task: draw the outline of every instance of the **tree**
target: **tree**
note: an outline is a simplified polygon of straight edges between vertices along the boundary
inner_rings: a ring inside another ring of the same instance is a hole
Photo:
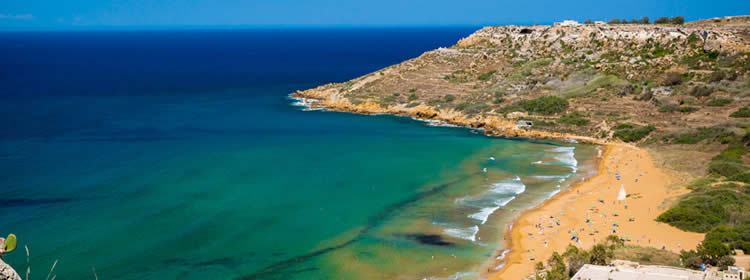
[[[639,22],[639,20],[635,19],[631,19],[630,22],[632,24],[638,24]]]
[[[593,246],[590,252],[589,263],[597,265],[606,265],[609,260],[614,257],[614,252],[608,247],[602,244],[598,244]]]
[[[584,22],[584,24],[593,24],[593,23],[590,19],[586,19]]]
[[[559,253],[553,251],[553,255],[548,259],[548,264],[550,268],[546,275],[545,280],[569,280],[567,270],[564,259]]]
[[[650,20],[648,17],[642,17],[639,21],[640,24],[649,24]]]
[[[729,255],[730,251],[729,247],[725,245],[721,242],[717,240],[704,240],[697,247],[697,253],[701,258],[704,262],[716,266],[721,258],[721,257]]]
[[[538,280],[544,280],[544,277],[542,273],[544,269],[544,264],[540,261],[535,264],[535,279]]]
[[[670,22],[673,24],[680,25],[685,23],[685,19],[681,16],[671,17]]]
[[[731,266],[735,264],[735,259],[731,256],[727,255],[720,257],[717,263],[717,266],[720,267],[720,270],[725,270],[729,267],[727,266]]]
[[[654,24],[666,24],[670,22],[669,18],[665,17],[659,17],[661,18],[657,18],[654,22]]]
[[[609,244],[611,249],[613,250],[624,246],[624,242],[622,239],[615,235],[609,235],[605,240],[607,244]]]
[[[691,269],[700,269],[701,265],[703,261],[695,250],[691,250],[687,251],[683,250],[680,253],[680,258],[684,267]]]
[[[570,244],[566,249],[562,256],[568,261],[569,273],[570,278],[577,273],[580,269],[589,259],[589,255],[587,251],[581,250],[577,247]]]
[[[620,22],[620,20],[618,19],[613,19],[609,21],[608,24],[619,24]]]

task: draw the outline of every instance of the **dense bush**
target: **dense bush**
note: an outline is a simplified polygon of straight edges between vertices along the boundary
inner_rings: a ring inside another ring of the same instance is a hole
[[[660,112],[665,112],[665,113],[677,111],[679,108],[677,105],[673,104],[667,104],[662,106],[657,110]]]
[[[713,99],[707,103],[708,106],[712,106],[719,107],[724,106],[731,103],[732,101],[732,99],[722,98],[715,98],[717,99]]]
[[[690,90],[689,95],[697,97],[701,97],[710,96],[713,92],[713,88],[708,87],[704,86],[697,86],[695,87],[694,87]]]
[[[418,99],[418,96],[416,94],[412,93],[412,94],[408,96],[408,101],[413,101]]]
[[[656,129],[653,125],[647,125],[649,126],[634,128],[628,128],[624,129],[616,130],[613,136],[622,140],[626,142],[633,142],[638,141],[642,139]]]
[[[685,19],[681,16],[671,17],[670,21],[672,24],[676,24],[680,25],[685,23]]]
[[[661,18],[657,18],[654,22],[656,24],[666,24],[670,22],[669,18],[665,17],[659,17]]]
[[[719,82],[720,81],[726,78],[727,74],[723,71],[715,71],[711,73],[711,74],[708,78],[708,82],[711,83]]]
[[[525,111],[530,113],[534,113],[546,115],[550,115],[557,114],[563,112],[568,108],[569,104],[565,99],[559,97],[553,96],[546,96],[534,99],[519,101],[503,109],[504,112],[521,111]]]
[[[742,108],[741,108],[737,111],[734,112],[730,114],[730,117],[741,118],[745,118],[750,117],[750,108],[748,107],[744,107]]]
[[[694,112],[699,110],[699,108],[695,107],[690,107],[686,106],[684,107],[680,107],[679,110],[682,113],[687,113]]]
[[[464,102],[456,105],[455,109],[463,112],[470,115],[479,113],[490,110],[491,106],[484,103],[476,103]]]
[[[682,76],[680,73],[674,72],[667,72],[662,83],[663,86],[672,86],[680,84],[682,81]]]
[[[730,177],[725,180],[729,181],[743,182],[750,185],[750,173],[743,173],[741,174],[737,174]],[[747,251],[750,253],[750,250]]]
[[[708,139],[708,141],[716,141],[726,137],[731,137],[735,135],[733,133],[721,127],[706,127],[704,128],[698,128],[690,130],[674,135],[670,136],[671,143],[676,144],[695,144],[701,141]]]
[[[729,245],[730,249],[740,249],[746,252],[750,252],[750,224],[744,224],[736,226],[721,225],[714,228],[705,235],[705,240],[713,240],[721,242]]]
[[[556,120],[559,123],[561,123],[570,125],[581,126],[585,125],[589,123],[589,119],[584,115],[578,112],[574,112],[569,114],[564,115]]]
[[[708,171],[709,173],[723,176],[728,177],[734,176],[743,173],[748,169],[739,163],[726,161],[718,161],[714,160],[709,164]]]
[[[740,205],[745,203],[746,195],[736,193],[735,191],[723,189],[712,190],[714,189],[703,192],[691,193],[679,201],[675,206],[658,216],[657,221],[664,222],[681,229],[696,232],[707,232],[718,225],[727,223],[729,220],[729,216],[725,210],[725,206],[732,205]]]

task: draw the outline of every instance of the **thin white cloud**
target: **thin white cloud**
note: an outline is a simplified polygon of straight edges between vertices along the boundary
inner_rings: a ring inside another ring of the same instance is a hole
[[[0,19],[9,19],[28,20],[33,19],[33,15],[31,14],[20,14],[16,15],[6,14],[0,14]]]

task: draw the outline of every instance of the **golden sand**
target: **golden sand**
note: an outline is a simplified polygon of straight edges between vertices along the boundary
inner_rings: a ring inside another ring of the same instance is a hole
[[[670,190],[669,185],[676,182],[677,178],[664,169],[655,166],[650,155],[643,149],[627,145],[614,144],[605,146],[600,160],[598,174],[558,194],[535,208],[525,211],[514,223],[510,232],[510,252],[505,259],[506,263],[501,272],[489,276],[489,279],[521,279],[533,273],[536,262],[541,261],[545,263],[555,250],[561,253],[570,243],[587,249],[611,234],[629,237],[625,244],[661,248],[675,252],[685,249],[694,249],[703,238],[703,234],[683,231],[671,226],[655,221],[656,217],[667,209],[661,207],[666,198],[685,193],[684,189],[680,190]],[[624,201],[616,201],[622,184],[628,196]],[[578,237],[580,242],[571,240],[573,230]],[[616,229],[616,233],[612,233],[612,228]]]

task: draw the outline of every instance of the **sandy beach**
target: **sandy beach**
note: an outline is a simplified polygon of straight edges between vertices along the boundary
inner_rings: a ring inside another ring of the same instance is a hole
[[[657,167],[646,150],[631,146],[614,144],[603,146],[598,174],[562,192],[534,208],[523,212],[513,224],[510,233],[510,243],[505,246],[511,250],[504,259],[505,264],[500,272],[489,276],[488,279],[522,279],[534,272],[534,264],[539,261],[546,262],[554,251],[561,252],[570,244],[588,248],[612,234],[627,238],[626,245],[635,245],[662,248],[675,252],[685,249],[694,249],[703,238],[703,234],[683,231],[665,224],[655,221],[656,217],[665,210],[663,203],[666,198],[685,193],[686,189],[669,189],[670,184],[676,182],[677,178],[664,169]],[[623,202],[617,200],[622,185],[628,196]]]

